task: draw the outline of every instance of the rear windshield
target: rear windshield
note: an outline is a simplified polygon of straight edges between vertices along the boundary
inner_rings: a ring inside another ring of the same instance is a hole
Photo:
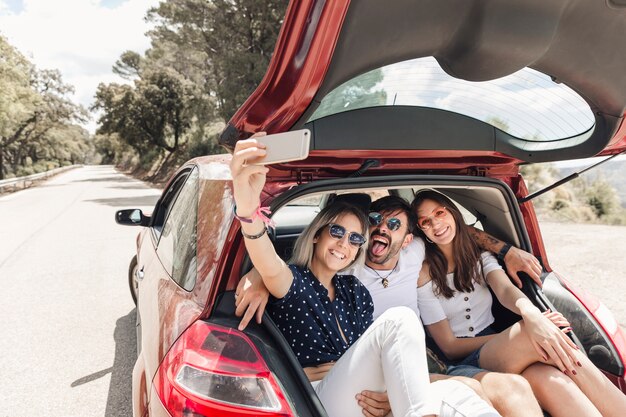
[[[575,92],[567,86],[555,82],[548,76],[527,67],[507,77],[484,82],[472,82],[454,78],[444,72],[434,58],[426,57],[394,64],[365,73],[341,85],[325,96],[309,121],[330,115],[360,108],[383,106],[415,106],[442,109],[465,115],[488,123],[516,137],[532,141],[551,141],[580,135],[594,126],[594,117],[589,105]]]

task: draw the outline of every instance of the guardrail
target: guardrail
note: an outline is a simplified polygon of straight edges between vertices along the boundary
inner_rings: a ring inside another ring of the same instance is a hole
[[[75,168],[82,167],[82,165],[72,165],[70,166],[60,167],[52,170],[22,177],[0,180],[0,194],[10,192],[12,192],[30,187],[39,181],[47,179],[58,174]]]

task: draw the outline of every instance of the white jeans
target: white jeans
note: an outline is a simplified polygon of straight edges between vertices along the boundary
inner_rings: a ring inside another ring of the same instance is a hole
[[[378,391],[387,391],[394,417],[418,417],[431,414],[447,417],[491,417],[500,415],[473,392],[470,388],[457,381],[438,381],[430,385],[427,364],[424,331],[420,320],[409,307],[394,307],[382,314],[336,363],[322,381],[315,385],[315,390],[330,417],[363,417],[362,411],[354,397],[363,390]]]

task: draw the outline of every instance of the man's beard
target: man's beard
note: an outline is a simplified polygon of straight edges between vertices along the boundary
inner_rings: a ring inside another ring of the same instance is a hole
[[[378,265],[382,265],[386,263],[391,259],[397,255],[401,249],[402,242],[390,242],[390,245],[386,248],[387,252],[386,256],[381,259],[375,259],[372,257],[376,255],[371,254],[368,249],[367,256],[367,261]],[[387,236],[382,234],[378,234],[385,237],[389,242],[390,238]]]

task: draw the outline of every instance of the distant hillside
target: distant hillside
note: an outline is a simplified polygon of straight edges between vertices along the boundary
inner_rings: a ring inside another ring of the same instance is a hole
[[[615,190],[620,199],[622,207],[626,208],[626,160],[619,161],[611,161],[601,165],[581,175],[581,178],[585,178],[589,181],[593,181],[599,178],[602,178],[608,182]],[[585,166],[574,168],[557,168],[559,172],[559,177],[565,177],[581,169],[584,169]]]
[[[579,178],[564,184],[534,199],[534,205],[538,216],[541,220],[564,221],[579,223],[598,223],[618,225],[626,225],[626,161],[612,161],[597,167],[583,174]],[[555,183],[560,180],[593,164],[581,165],[574,168],[559,167],[553,163],[524,165],[520,168],[531,193],[535,192]]]

